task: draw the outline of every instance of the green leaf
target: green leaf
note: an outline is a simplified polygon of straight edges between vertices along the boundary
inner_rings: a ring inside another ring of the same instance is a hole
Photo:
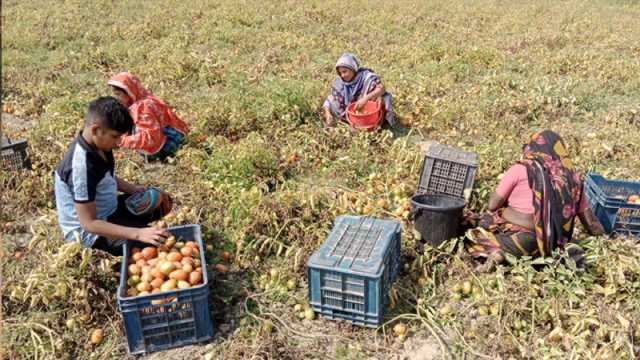
[[[514,255],[507,253],[505,253],[505,260],[511,265],[515,265],[518,261],[518,260]]]
[[[547,259],[543,257],[538,257],[531,261],[531,264],[534,265],[543,265],[547,264]]]

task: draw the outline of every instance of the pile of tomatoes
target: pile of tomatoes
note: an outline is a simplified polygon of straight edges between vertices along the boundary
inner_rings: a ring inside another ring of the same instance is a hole
[[[128,262],[127,295],[131,297],[189,288],[203,283],[202,264],[200,258],[200,249],[197,243],[193,241],[177,241],[175,236],[170,236],[161,247],[132,248]]]

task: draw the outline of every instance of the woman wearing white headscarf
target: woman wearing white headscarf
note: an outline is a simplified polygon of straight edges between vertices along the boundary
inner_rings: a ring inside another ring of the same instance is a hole
[[[385,120],[391,127],[396,126],[397,122],[396,116],[392,106],[391,95],[386,91],[379,77],[371,70],[360,66],[355,56],[351,53],[344,53],[338,60],[335,67],[338,75],[332,84],[331,93],[323,104],[325,121],[327,125],[331,125],[335,124],[335,117],[346,121],[346,110],[349,104],[355,101],[357,110],[361,109],[368,101],[382,100],[385,111]]]

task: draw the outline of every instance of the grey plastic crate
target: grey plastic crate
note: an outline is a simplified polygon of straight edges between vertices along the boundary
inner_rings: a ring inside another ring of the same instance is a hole
[[[357,325],[376,327],[382,323],[389,290],[398,273],[400,266],[401,225],[397,220],[381,220],[367,217],[351,216],[341,216],[336,219],[334,227],[325,242],[308,260],[309,301],[314,311],[329,319],[341,319]]]
[[[2,149],[0,153],[0,166],[3,171],[9,171],[32,170],[31,162],[27,152],[28,144],[27,140],[16,141],[18,142],[12,142],[8,139],[2,138]]]
[[[473,152],[469,152],[455,148],[436,143],[432,143],[429,147],[424,150],[425,154],[416,193],[421,194],[442,194],[467,199],[466,190],[470,191],[473,187],[476,170],[478,166],[478,155]]]

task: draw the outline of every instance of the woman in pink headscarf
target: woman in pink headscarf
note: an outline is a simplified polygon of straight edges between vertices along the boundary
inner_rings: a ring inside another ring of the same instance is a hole
[[[124,106],[128,107],[129,112],[133,119],[135,127],[132,135],[123,136],[119,146],[134,149],[146,156],[149,161],[164,159],[168,156],[172,156],[181,146],[189,130],[187,124],[182,120],[170,109],[168,105],[144,88],[139,79],[134,75],[128,72],[122,72],[112,77],[108,82],[114,95]]]
[[[549,129],[535,134],[523,148],[522,159],[507,171],[489,201],[490,213],[480,214],[467,214],[467,224],[476,227],[467,231],[467,237],[471,242],[470,252],[472,256],[489,259],[484,269],[489,269],[494,265],[503,261],[505,252],[517,257],[526,256],[551,256],[554,250],[567,251],[580,267],[582,263],[583,251],[576,243],[570,245],[577,217],[581,222],[589,234],[598,235],[604,232],[602,226],[591,210],[588,204],[581,175],[577,171],[569,157],[567,148],[561,136]]]

